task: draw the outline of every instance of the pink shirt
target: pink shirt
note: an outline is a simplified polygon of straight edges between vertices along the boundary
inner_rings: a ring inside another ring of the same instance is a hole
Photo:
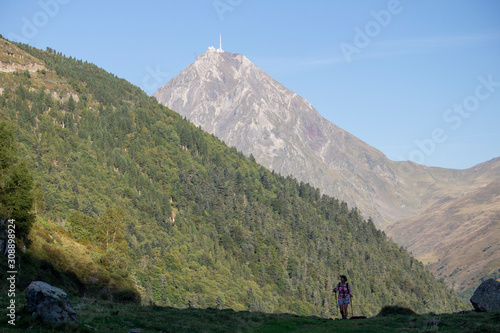
[[[339,299],[349,299],[352,294],[351,288],[349,284],[347,282],[343,284],[339,282],[335,288],[334,287],[334,291],[339,291]]]

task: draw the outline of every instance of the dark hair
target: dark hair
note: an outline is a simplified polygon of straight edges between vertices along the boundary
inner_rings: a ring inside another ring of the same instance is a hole
[[[342,278],[347,282],[348,279],[347,278],[345,275],[340,275],[341,280]]]

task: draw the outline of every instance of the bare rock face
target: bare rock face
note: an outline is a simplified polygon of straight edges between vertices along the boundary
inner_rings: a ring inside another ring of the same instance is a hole
[[[243,55],[209,50],[203,54],[193,63],[153,94],[159,102],[184,116],[196,125],[224,140],[229,146],[233,146],[247,155],[252,154],[260,164],[283,175],[292,175],[300,181],[308,182],[326,193],[345,201],[352,207],[357,206],[367,217],[372,216],[378,226],[383,226],[397,219],[411,215],[408,209],[412,204],[401,191],[397,189],[398,179],[392,163],[381,152],[323,118],[309,102],[285,87],[255,65]]]
[[[27,303],[26,310],[35,317],[39,317],[43,321],[48,323],[57,324],[68,322],[75,322],[80,323],[77,315],[71,304],[68,296],[62,289],[54,287],[42,281],[35,281],[28,286],[25,292]]]
[[[500,282],[493,279],[488,279],[480,284],[480,286],[476,290],[470,300],[476,311],[484,312],[499,311],[500,309]]]

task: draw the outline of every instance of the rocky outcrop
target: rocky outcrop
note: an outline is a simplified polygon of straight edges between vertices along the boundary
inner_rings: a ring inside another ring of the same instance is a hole
[[[44,66],[36,63],[26,63],[22,64],[14,62],[10,63],[0,62],[0,72],[9,72],[24,71],[26,70],[30,72],[35,72],[39,70],[41,70],[48,69]]]
[[[70,302],[68,295],[61,289],[50,285],[41,281],[34,281],[26,289],[25,294],[27,301],[26,309],[34,317],[38,317],[44,322],[55,324],[58,324],[68,322],[79,322],[78,317]]]
[[[5,40],[0,40],[0,72],[15,72],[22,71],[35,72],[39,70],[48,70],[48,69],[43,62],[31,56],[18,48],[9,42]]]
[[[489,279],[481,283],[481,284],[476,290],[470,300],[472,304],[476,311],[484,312],[499,311],[500,309],[500,282],[493,279]]]

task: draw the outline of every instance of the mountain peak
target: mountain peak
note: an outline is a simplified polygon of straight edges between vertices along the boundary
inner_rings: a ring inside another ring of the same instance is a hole
[[[197,60],[192,64],[197,70],[206,71],[214,70],[223,71],[227,71],[231,72],[238,71],[242,65],[247,67],[250,66],[255,66],[251,61],[242,54],[223,51],[211,47],[201,55],[198,55]]]
[[[252,154],[259,163],[284,175],[291,175],[347,202],[352,206],[357,206],[373,217],[379,226],[386,224],[387,209],[392,218],[407,217],[408,211],[400,206],[388,207],[377,198],[381,194],[366,185],[372,183],[384,183],[385,194],[398,203],[403,200],[394,188],[397,178],[389,160],[379,151],[323,118],[309,102],[284,86],[250,61],[244,55],[218,50],[212,47],[170,81],[153,94],[161,104],[165,105],[186,117],[196,125],[224,140],[228,145],[236,147],[246,155]],[[385,219],[379,210],[384,210]],[[365,204],[359,197],[365,198]]]

